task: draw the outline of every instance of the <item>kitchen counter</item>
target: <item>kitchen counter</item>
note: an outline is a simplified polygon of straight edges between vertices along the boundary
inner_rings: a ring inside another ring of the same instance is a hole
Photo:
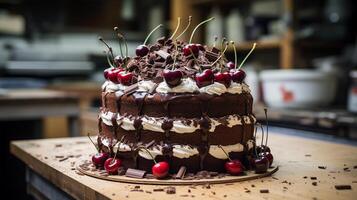
[[[273,129],[269,137],[269,145],[275,158],[274,165],[279,165],[279,170],[273,176],[255,180],[230,184],[220,184],[208,186],[175,186],[177,194],[168,194],[164,192],[155,192],[154,189],[165,188],[165,186],[138,185],[101,180],[86,176],[76,170],[76,166],[84,160],[90,160],[90,154],[95,153],[95,149],[87,137],[17,141],[11,142],[11,153],[27,164],[27,181],[29,192],[35,196],[44,196],[51,199],[55,197],[82,199],[179,199],[185,197],[197,199],[317,199],[354,199],[357,194],[357,146],[353,143],[340,142],[336,143],[331,140],[322,140],[318,137],[307,137],[297,134],[282,134]],[[347,185],[352,189],[340,190],[336,189],[336,185]]]

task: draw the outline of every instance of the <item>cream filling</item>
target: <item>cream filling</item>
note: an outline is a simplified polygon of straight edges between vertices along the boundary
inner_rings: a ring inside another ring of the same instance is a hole
[[[200,88],[199,91],[202,93],[206,93],[212,95],[220,95],[227,92],[227,90],[226,86],[220,83],[216,82],[213,83],[213,84],[206,86]]]
[[[190,123],[183,123],[182,120],[173,120],[173,126],[170,131],[177,133],[192,133],[201,128],[197,122],[195,126],[194,119],[189,119]],[[141,118],[142,122],[143,129],[158,132],[165,132],[161,127],[164,120],[163,118],[158,118],[145,116]],[[253,115],[248,116],[230,115],[227,117],[228,127],[232,127],[238,125],[242,125],[242,118],[246,124],[250,124],[255,123],[256,119]],[[126,130],[135,130],[134,123],[134,119],[131,117],[122,117],[118,114],[116,119],[118,126]],[[100,116],[103,122],[104,123],[109,126],[113,126],[112,122],[112,118],[115,113],[109,112],[100,112]],[[209,118],[210,123],[210,127],[209,132],[214,132],[217,126],[221,125],[220,119],[214,118]],[[254,119],[250,121],[250,117]]]
[[[187,145],[174,145],[172,146],[173,156],[181,159],[188,158],[192,156],[199,155],[199,153],[198,148]],[[150,153],[143,149],[139,150],[138,155],[148,160],[152,160],[154,158],[159,155],[163,155],[162,151],[162,147],[160,145],[156,145],[155,147],[148,149],[147,149]],[[208,153],[212,156],[218,159],[227,159],[226,155],[221,148],[217,145],[210,145],[209,151]],[[236,152],[240,152],[244,151],[244,147],[242,144],[238,143],[237,144],[221,146],[227,153]],[[114,147],[113,145],[113,150],[115,153],[118,149],[119,152],[127,152],[131,151],[131,149],[129,145],[121,143],[117,143]],[[101,138],[102,144],[107,147],[110,148],[109,140],[106,138]],[[249,149],[253,148],[254,141],[250,139],[247,143]]]
[[[212,95],[222,95],[223,93],[240,94],[243,92],[250,93],[250,90],[248,85],[244,83],[240,84],[240,83],[231,82],[230,87],[226,88],[223,84],[216,82],[210,85],[200,88],[199,88],[194,80],[190,78],[184,78],[181,83],[181,84],[177,86],[172,88],[167,85],[165,81],[161,82],[156,89],[156,92],[161,93],[192,93],[197,92],[206,93]],[[110,92],[123,91],[128,87],[121,84],[116,84],[108,80],[103,83],[102,87],[102,91]],[[152,90],[155,85],[156,84],[152,81],[143,80],[138,82],[138,87],[137,91],[147,92]]]
[[[187,145],[173,145],[173,156],[179,158],[183,159],[184,158],[188,158],[195,155],[199,154],[198,149]]]
[[[242,152],[244,150],[244,146],[242,144],[238,143],[238,144],[224,146],[220,146],[225,150],[223,151],[218,145],[210,145],[209,152],[210,155],[218,159],[228,159],[226,154],[223,152],[225,151],[227,153],[234,152]]]
[[[111,92],[115,92],[119,90],[123,91],[124,90],[129,86],[125,86],[121,84],[117,84],[112,82],[108,80],[104,82],[102,86],[102,91]]]
[[[172,88],[167,85],[165,81],[161,82],[156,89],[156,92],[161,93],[193,93],[199,91],[199,89],[195,81],[190,78],[186,78],[182,80],[182,82],[177,86]]]
[[[152,81],[147,81],[143,80],[143,81],[138,82],[138,87],[137,91],[139,91],[148,92],[152,90],[152,88],[154,88],[156,84]]]

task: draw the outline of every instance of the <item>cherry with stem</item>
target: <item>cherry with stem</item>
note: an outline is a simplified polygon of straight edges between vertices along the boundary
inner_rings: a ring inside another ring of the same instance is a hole
[[[153,160],[154,164],[152,168],[152,172],[155,177],[159,179],[164,178],[168,175],[169,169],[169,164],[165,161],[157,162],[154,157],[146,147],[142,146],[138,148],[140,149],[144,149],[150,156]]]
[[[136,55],[141,57],[145,56],[149,53],[149,49],[147,45],[146,44],[151,35],[158,29],[164,25],[160,24],[154,28],[147,36],[145,39],[143,44],[138,46],[136,49]]]
[[[248,53],[241,63],[238,68],[239,71],[247,59],[254,50],[256,46],[256,43],[254,43],[252,48]]]
[[[239,160],[232,160],[229,155],[224,149],[221,145],[218,145],[218,146],[224,153],[227,157],[229,161],[228,160],[225,164],[225,168],[228,173],[232,175],[237,175],[241,174],[244,170],[244,166],[242,164]]]

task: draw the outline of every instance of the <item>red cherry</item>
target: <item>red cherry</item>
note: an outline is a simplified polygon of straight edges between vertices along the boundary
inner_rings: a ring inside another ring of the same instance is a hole
[[[259,157],[255,159],[254,163],[255,167],[255,173],[263,173],[267,172],[267,171],[269,167],[269,161],[266,157],[262,156],[264,157]]]
[[[273,162],[274,158],[272,154],[271,153],[267,151],[268,152],[260,153],[259,156],[264,157],[266,157],[267,158],[269,162],[269,166],[271,166]]]
[[[125,86],[131,85],[133,77],[134,76],[133,73],[129,72],[128,73],[122,72],[123,73],[119,73],[117,77],[118,82],[122,84],[123,85],[127,85]]]
[[[237,175],[241,174],[244,170],[244,168],[242,164],[239,160],[230,160],[232,161],[227,161],[225,164],[225,168],[228,173],[232,175]]]
[[[239,83],[242,83],[246,76],[246,73],[242,70],[241,69],[237,70],[231,69],[233,70],[230,70],[232,81]]]
[[[108,74],[110,70],[111,72],[112,68],[108,68],[104,70],[104,78],[107,79],[108,79]]]
[[[183,53],[185,56],[189,56],[193,53],[194,56],[197,57],[199,53],[199,48],[194,44],[187,44],[183,49]]]
[[[117,174],[118,172],[118,170],[121,165],[121,160],[117,158],[116,159],[112,158],[109,158],[105,161],[104,166],[104,167],[108,174],[113,175]]]
[[[114,59],[114,62],[118,68],[123,62],[123,58],[122,57],[118,55],[118,57],[117,55]]]
[[[136,55],[140,57],[143,57],[148,54],[149,50],[149,48],[145,45],[139,45],[136,49]]]
[[[264,145],[259,145],[261,146],[257,146],[256,149],[257,153],[259,154],[265,152],[269,152],[270,154],[271,151],[269,147]]]
[[[113,69],[108,71],[107,75],[108,79],[114,83],[119,83],[117,79],[118,74],[124,70],[120,68],[113,68]]]
[[[196,83],[198,86],[199,87],[203,87],[208,85],[213,84],[215,76],[214,75],[213,71],[211,69],[207,69],[205,70],[201,73],[200,74],[196,74],[195,80],[196,78]]]
[[[155,164],[152,168],[152,173],[156,178],[161,179],[159,178],[164,178],[168,175],[169,169],[169,164],[167,162],[163,161],[161,162],[159,162]]]
[[[104,166],[104,162],[106,161],[109,156],[109,154],[107,153],[98,153],[92,156],[92,161],[93,165],[94,165],[98,168],[102,168]]]
[[[182,72],[178,70],[164,70],[163,72],[163,76],[165,81],[169,87],[174,87],[180,84],[182,80],[182,76],[183,76]]]
[[[195,44],[200,51],[205,51],[205,49],[203,45],[201,44]]]
[[[233,62],[229,62],[225,65],[230,69],[235,69],[235,64]]]
[[[215,77],[215,81],[225,85],[228,88],[230,86],[231,82],[231,76],[228,72],[224,72],[224,73],[219,72],[214,75]]]

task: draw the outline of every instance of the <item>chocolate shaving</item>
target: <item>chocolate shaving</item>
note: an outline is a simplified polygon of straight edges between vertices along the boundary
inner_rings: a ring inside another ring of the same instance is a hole
[[[174,187],[169,187],[166,189],[166,193],[169,194],[175,194],[176,192],[176,188]]]
[[[149,94],[153,94],[158,86],[158,85],[156,82],[153,87],[149,90]]]
[[[146,172],[146,171],[136,169],[131,168],[127,169],[127,170],[125,174],[126,177],[137,178],[143,178],[145,176]]]
[[[145,147],[146,149],[150,148],[154,143],[155,145],[155,140],[152,140],[152,141],[146,144]]]
[[[351,190],[352,189],[351,185],[335,185],[335,189],[340,190]]]
[[[219,54],[209,51],[206,51],[205,56],[210,62],[214,62],[219,56]]]
[[[129,86],[124,90],[124,94],[129,95],[135,92],[138,88],[138,83],[134,83],[136,84],[133,84]]]
[[[158,50],[160,51],[155,51],[156,54],[165,60],[169,60],[171,57],[172,56],[168,53],[162,50]]]
[[[181,166],[178,172],[175,177],[177,179],[183,179],[185,175],[187,168],[185,166]]]
[[[260,193],[269,193],[269,190],[267,189],[262,189],[261,188]]]
[[[319,169],[326,169],[328,167],[324,166],[318,166]]]

